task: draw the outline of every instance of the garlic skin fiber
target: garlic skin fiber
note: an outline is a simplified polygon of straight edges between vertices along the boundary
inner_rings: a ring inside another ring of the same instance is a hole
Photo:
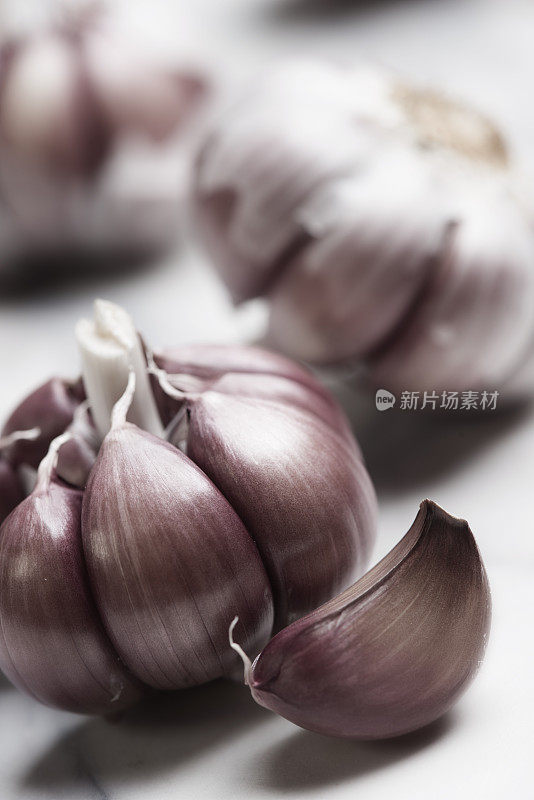
[[[273,68],[214,126],[199,153],[192,198],[200,235],[236,302],[263,295],[271,307],[267,342],[293,356],[320,365],[362,366],[369,384],[395,390],[425,391],[499,389],[510,400],[531,391],[534,386],[534,211],[515,178],[505,142],[493,124],[475,111],[434,91],[413,86],[382,69],[310,61],[292,61]]]
[[[213,388],[219,393],[288,403],[309,411],[340,433],[350,447],[360,452],[345,415],[331,394],[312,375],[310,371],[276,353],[252,346],[195,345],[167,348],[153,354],[154,364],[165,372],[170,383],[179,390],[187,387],[192,391]],[[168,425],[183,405],[183,397],[178,400],[162,390],[157,379],[153,379],[153,390],[163,422]]]
[[[341,409],[309,372],[284,358],[252,347],[183,346],[152,354],[144,345],[126,311],[98,299],[94,317],[77,325],[84,385],[60,446],[40,464],[40,474],[50,476],[4,520],[0,536],[12,565],[15,552],[34,552],[35,567],[6,583],[6,600],[0,603],[0,625],[4,631],[21,631],[0,642],[6,672],[20,688],[64,708],[69,695],[69,709],[107,714],[108,694],[84,701],[82,677],[78,694],[68,682],[62,695],[60,678],[35,677],[40,649],[47,647],[47,658],[61,659],[70,624],[59,625],[58,640],[48,635],[45,621],[34,631],[30,612],[21,619],[16,606],[35,596],[39,558],[49,558],[47,531],[59,530],[56,540],[82,543],[78,574],[82,567],[98,621],[105,632],[113,660],[142,686],[165,690],[178,689],[237,674],[240,665],[226,638],[230,619],[240,617],[236,635],[251,652],[263,648],[273,633],[344,589],[366,569],[375,535],[377,509],[373,487]],[[12,416],[30,418],[39,403],[23,402]],[[98,669],[106,673],[108,655],[101,653]],[[39,515],[41,507],[51,518],[47,528]],[[18,680],[18,663],[31,678]],[[51,412],[57,409],[54,393],[48,394]],[[42,533],[43,557],[34,543]],[[41,489],[46,485],[46,509]]]
[[[116,256],[142,257],[159,252],[174,243],[184,186],[180,186],[183,157],[180,143],[205,91],[204,78],[154,56],[127,35],[110,13],[105,12],[99,3],[81,2],[74,8],[65,7],[60,19],[38,30],[12,37],[4,35],[0,45],[2,80],[0,88],[0,189],[3,200],[0,216],[2,231],[2,271],[9,275],[22,263],[43,272],[47,258],[51,265],[76,255],[88,260]]]
[[[246,680],[256,701],[302,727],[328,735],[364,739],[377,739],[397,736],[421,728],[443,715],[456,701],[474,677],[482,660],[490,627],[491,603],[487,578],[476,544],[467,523],[451,516],[431,502],[425,500],[409,532],[390,553],[351,588],[274,636],[252,665],[244,655]]]

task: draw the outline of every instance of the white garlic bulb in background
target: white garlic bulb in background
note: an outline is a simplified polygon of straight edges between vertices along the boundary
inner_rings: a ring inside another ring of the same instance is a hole
[[[143,52],[98,5],[83,3],[69,14],[65,11],[60,22],[20,35],[6,36],[0,43],[1,82],[0,87],[0,259],[4,270],[21,261],[34,260],[44,265],[45,258],[75,253],[85,256],[147,255],[169,246],[176,236],[180,201],[183,194],[183,154],[180,150],[184,132],[205,89],[203,77]]]
[[[193,200],[199,231],[236,302],[263,295],[270,303],[268,342],[298,358],[320,365],[364,364],[370,383],[398,390],[430,390],[500,389],[510,399],[534,388],[534,214],[517,186],[505,141],[492,122],[475,111],[432,90],[411,86],[383,69],[294,60],[272,69],[211,131],[198,157]]]

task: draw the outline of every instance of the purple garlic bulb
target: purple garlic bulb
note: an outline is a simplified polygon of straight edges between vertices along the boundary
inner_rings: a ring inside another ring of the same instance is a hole
[[[142,688],[176,689],[239,673],[239,659],[228,643],[227,628],[234,616],[240,617],[236,633],[246,649],[258,653],[274,632],[295,621],[347,587],[367,567],[375,534],[376,498],[359,450],[339,407],[308,371],[277,355],[249,347],[184,346],[152,354],[143,344],[127,313],[109,302],[96,301],[94,319],[80,321],[75,331],[81,354],[84,391],[72,396],[61,382],[59,396],[73,400],[64,419],[65,433],[49,442],[50,452],[40,464],[35,490],[5,520],[0,535],[5,554],[0,566],[5,579],[0,596],[0,659],[7,675],[22,689],[51,704],[73,710],[108,713],[116,702],[133,702]],[[47,436],[55,435],[62,405],[48,388],[48,395],[35,393],[15,411],[11,418],[47,421]],[[64,561],[44,601],[38,576],[53,557],[51,547],[64,551]],[[83,587],[78,603],[60,619],[56,609],[78,580]],[[103,688],[100,693],[75,661],[74,648]],[[11,568],[16,558],[33,566],[19,572]],[[80,636],[85,617],[94,638]]]
[[[1,259],[5,269],[16,267],[21,261],[42,264],[44,258],[59,259],[76,253],[85,257],[117,255],[144,255],[167,247],[175,238],[180,201],[181,138],[183,129],[189,121],[205,88],[203,78],[174,64],[161,63],[126,35],[97,4],[82,3],[80,8],[65,14],[57,24],[20,37],[5,37],[0,42],[2,78],[0,89],[0,190],[3,200],[0,220],[2,227]]]
[[[534,210],[520,189],[504,139],[491,121],[472,109],[433,90],[414,86],[379,68],[345,66],[302,60],[274,67],[209,133],[198,155],[192,199],[200,235],[236,302],[265,296],[270,308],[267,342],[293,356],[320,365],[358,366],[370,385],[395,390],[427,391],[497,389],[510,400],[534,389]]]

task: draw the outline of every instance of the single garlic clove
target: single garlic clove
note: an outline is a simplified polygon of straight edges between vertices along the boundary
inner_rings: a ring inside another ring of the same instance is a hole
[[[514,200],[491,184],[482,186],[475,194],[466,181],[457,217],[459,221],[449,229],[445,245],[433,265],[432,275],[420,297],[393,337],[368,359],[368,374],[373,386],[387,385],[392,391],[413,390],[425,391],[504,389],[507,397],[518,397],[534,388],[534,376],[521,387],[520,382],[525,364],[532,359],[534,335],[534,214],[530,220],[513,205]]]
[[[276,614],[275,627],[280,627],[308,612],[340,590],[363,571],[368,561],[375,534],[376,501],[372,485],[359,455],[343,438],[314,415],[278,402],[223,395],[211,390],[191,399],[187,452],[222,492],[242,519],[258,547],[272,586]]]
[[[270,401],[283,404],[295,409],[299,409],[312,414],[342,436],[347,444],[361,454],[346,417],[341,408],[330,393],[326,391],[318,384],[312,388],[290,379],[273,375],[238,373],[228,373],[212,384],[212,391],[231,396]]]
[[[6,436],[16,431],[39,428],[41,433],[36,439],[20,439],[9,448],[9,460],[15,465],[25,464],[36,469],[46,454],[52,440],[63,432],[73,420],[75,410],[83,398],[83,390],[78,381],[75,384],[59,378],[52,378],[26,397],[12,413],[2,429],[2,436]]]
[[[228,645],[226,634],[228,612],[239,614],[243,639],[258,649],[269,639],[273,621],[271,589],[256,546],[237,514],[208,478],[180,450],[129,423],[114,426],[103,442],[84,495],[82,523],[84,550],[93,592],[104,624],[118,653],[136,677],[151,686],[162,689],[176,689],[205,682],[235,672],[236,658]]]
[[[327,364],[360,359],[372,352],[402,323],[431,274],[447,233],[449,219],[434,180],[429,177],[419,154],[394,151],[384,154],[378,166],[366,173],[340,179],[317,191],[300,212],[301,222],[310,235],[310,241],[286,266],[271,289],[267,342],[311,363]],[[383,186],[391,184],[397,188],[385,196]]]
[[[239,345],[209,345],[195,344],[166,348],[153,354],[153,361],[158,368],[163,369],[172,385],[184,392],[203,391],[210,388],[216,380],[228,373],[236,373],[278,375],[301,382],[307,383],[312,378],[309,371],[286,358],[262,348]],[[162,420],[167,426],[177,414],[183,403],[163,390],[157,377],[152,375],[152,388]]]
[[[0,457],[0,525],[10,513],[24,498],[24,489],[15,469],[1,454]]]
[[[280,355],[261,348],[235,345],[191,345],[173,348],[154,354],[154,363],[167,373],[167,378],[172,385],[186,393],[202,392],[211,389],[226,394],[285,402],[312,412],[343,435],[352,446],[357,446],[345,415],[330,393],[315,378],[310,371]],[[183,404],[179,399],[169,396],[161,387],[156,377],[152,384],[161,417],[167,425],[178,412]]]
[[[325,734],[364,739],[376,739],[400,735],[425,726],[445,713],[471,682],[483,658],[490,625],[490,594],[485,571],[475,542],[467,523],[450,516],[435,504],[425,500],[409,532],[381,562],[345,592],[276,635],[251,666],[246,664],[246,677],[256,701],[302,727]]]
[[[0,532],[0,666],[9,679],[20,689],[49,705],[82,713],[111,714],[135,702],[141,694],[141,689],[128,673],[115,653],[99,619],[87,578],[81,543],[81,520],[82,492],[55,482],[53,475],[56,451],[53,444],[50,454],[40,467],[37,485],[32,494],[19,504],[4,523]]]

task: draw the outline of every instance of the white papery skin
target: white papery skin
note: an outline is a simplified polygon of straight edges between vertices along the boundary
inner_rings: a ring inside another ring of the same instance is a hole
[[[370,382],[396,390],[503,389],[509,399],[534,388],[534,370],[526,364],[534,343],[534,212],[518,188],[501,135],[485,117],[436,93],[403,84],[393,75],[379,69],[297,60],[274,69],[215,126],[199,155],[193,198],[200,231],[236,302],[263,294],[270,300],[269,343],[300,359],[326,365],[365,362]]]
[[[186,149],[183,142],[185,122],[191,122],[193,107],[204,90],[202,78],[175,64],[155,59],[126,37],[112,18],[97,8],[92,12],[83,4],[55,26],[15,39],[1,39],[2,81],[0,88],[0,228],[2,239],[0,254],[3,262],[77,250],[90,254],[143,254],[169,246],[177,235],[177,220],[184,193]]]

